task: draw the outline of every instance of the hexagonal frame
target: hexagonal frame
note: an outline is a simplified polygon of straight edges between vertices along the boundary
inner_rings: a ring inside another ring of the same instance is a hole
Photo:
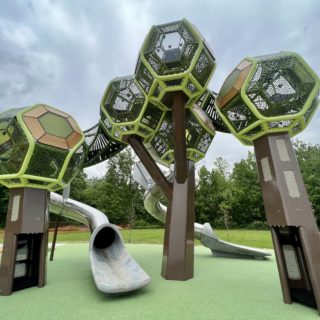
[[[318,77],[308,64],[297,53],[284,51],[276,54],[280,56],[294,56],[305,68],[314,80],[315,84],[309,96],[304,105],[299,112],[293,114],[269,117],[263,116],[247,95],[246,91],[249,86],[250,82],[256,71],[259,60],[259,57],[255,58],[248,57],[243,59],[252,62],[252,66],[244,81],[242,79],[242,84],[239,96],[239,93],[234,96],[228,101],[226,103],[222,103],[222,99],[217,99],[217,103],[218,107],[217,110],[221,118],[235,136],[245,145],[252,145],[254,140],[266,134],[280,132],[288,132],[291,138],[306,128],[315,112],[319,102],[318,95],[320,86],[320,82]],[[222,113],[222,109],[226,107],[227,103],[232,102],[236,96],[241,98],[250,112],[257,120],[245,128],[237,132],[226,116]],[[286,124],[289,120],[291,123],[287,126],[270,128],[269,124],[273,122]]]
[[[40,105],[35,107],[29,111],[23,113],[23,120],[33,137],[40,143],[59,148],[64,149],[71,149],[81,140],[82,134],[81,130],[77,124],[71,116],[61,111],[45,105]],[[46,132],[41,123],[39,119],[48,113],[50,113],[58,116],[64,119],[70,126],[73,131],[66,139],[62,138]]]
[[[203,129],[204,134],[198,142],[200,145],[201,141],[205,150],[202,151],[194,147],[189,147],[187,142],[187,159],[197,162],[204,158],[207,151],[215,135],[215,130],[210,119],[201,108],[197,105],[193,105],[193,107],[187,111],[189,111],[191,116],[197,121],[197,125]],[[151,140],[146,143],[146,147],[154,159],[154,160],[163,165],[169,167],[174,161],[174,152],[173,147],[165,151],[161,157],[152,144],[154,143],[159,144],[159,140],[161,140],[161,136],[155,135],[152,140]],[[170,117],[171,112],[169,110],[166,114],[167,117]],[[165,128],[164,131],[172,130],[172,127],[170,128]],[[210,140],[208,144],[205,146],[206,139]],[[172,122],[170,122],[171,118],[168,123],[167,120],[168,125],[172,126]],[[158,139],[158,141],[154,142],[155,139]],[[160,124],[163,125],[164,121]],[[204,136],[207,135],[207,137]]]
[[[139,83],[150,100],[162,105],[167,111],[171,109],[163,103],[163,98],[167,92],[181,91],[184,92],[189,99],[189,100],[185,107],[190,107],[193,101],[203,94],[215,70],[216,66],[215,59],[210,49],[197,29],[189,22],[185,19],[177,22],[187,26],[188,30],[198,42],[198,46],[196,50],[193,58],[187,70],[180,73],[165,75],[158,75],[144,56],[148,43],[154,29],[166,25],[157,26],[153,26],[145,39],[141,49],[140,50],[135,72],[136,78]],[[201,60],[205,56],[210,56],[213,66],[205,82],[201,84],[194,73],[196,65],[199,63],[201,66]],[[144,77],[138,75],[143,73]],[[188,89],[192,86],[192,90]],[[146,84],[149,81],[153,82]]]
[[[64,181],[64,177],[69,164],[74,154],[84,147],[84,135],[73,118],[67,114],[51,107],[42,104],[40,105],[35,105],[30,107],[19,109],[17,113],[13,117],[26,138],[28,145],[28,150],[25,156],[19,172],[12,174],[6,174],[0,175],[0,183],[9,188],[29,187],[41,189],[45,189],[51,191],[56,191],[65,187],[65,185],[73,179],[76,173],[72,176],[70,181]],[[67,154],[63,161],[63,164],[56,178],[49,178],[41,176],[32,175],[27,173],[28,167],[34,152],[37,143],[49,147],[48,145],[44,144],[39,141],[41,131],[39,126],[39,122],[31,121],[32,124],[38,123],[32,128],[35,128],[32,135],[27,124],[25,123],[23,115],[27,113],[27,117],[34,118],[40,114],[43,114],[44,109],[46,113],[48,110],[53,111],[57,114],[69,117],[68,121],[72,127],[77,129],[77,131],[81,136],[80,140],[74,144],[74,140],[70,142],[71,148],[61,148],[58,150],[64,150]],[[85,158],[83,154],[83,160]]]
[[[164,108],[159,104],[149,101],[143,89],[133,76],[126,76],[128,77],[115,78],[108,84],[100,104],[100,124],[106,134],[113,139],[122,143],[126,143],[126,137],[133,134],[142,137],[145,142],[150,141],[159,128],[165,115]],[[105,102],[110,92],[111,88],[114,83],[123,80],[128,80],[133,81],[144,97],[144,102],[139,114],[134,120],[126,122],[116,122],[105,108]],[[152,121],[152,114],[154,114],[157,113],[157,121]]]

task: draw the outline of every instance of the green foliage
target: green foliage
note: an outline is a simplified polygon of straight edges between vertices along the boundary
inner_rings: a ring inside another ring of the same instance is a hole
[[[315,215],[318,222],[320,221],[320,145],[314,145],[298,140],[294,141],[294,146],[297,158],[304,180],[310,201],[314,210]]]

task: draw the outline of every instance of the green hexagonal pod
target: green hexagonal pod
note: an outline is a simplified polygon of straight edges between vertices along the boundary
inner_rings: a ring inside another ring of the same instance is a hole
[[[182,90],[189,100],[187,107],[191,106],[192,100],[197,98],[202,95],[214,71],[216,65],[214,57],[201,35],[193,25],[185,19],[184,20],[161,25],[153,26],[147,36],[140,51],[135,73],[137,80],[148,96],[151,100],[160,103],[168,109],[172,108],[166,102],[166,93]]]
[[[201,160],[205,155],[215,135],[215,130],[210,119],[202,109],[197,105],[195,103],[191,109],[186,110],[186,134],[187,154],[187,158],[195,162]],[[167,166],[174,162],[173,135],[173,129],[172,112],[167,111],[164,119],[158,132],[149,143],[146,143],[146,146],[152,156],[157,162]]]
[[[146,141],[150,140],[158,129],[164,116],[165,112],[161,106],[154,102],[150,102],[139,84],[132,75],[127,77],[117,78],[111,81],[108,86],[103,97],[100,108],[100,123],[102,127],[110,137],[118,141],[126,143],[126,136],[134,134],[140,136]]]
[[[294,52],[281,52],[280,53],[251,58],[245,58],[226,79],[220,91],[217,99],[218,111],[220,116],[227,125],[232,133],[244,144],[251,145],[252,141],[267,133],[280,132],[288,132],[292,137],[300,132],[307,126],[319,103],[318,97],[319,91],[319,78],[302,58]]]
[[[35,106],[19,109],[13,109],[0,114],[0,182],[8,188],[21,187],[28,187],[44,189],[55,191],[62,188],[71,181],[81,168],[85,157],[84,135],[74,119],[69,115],[61,111],[46,105],[33,105]]]

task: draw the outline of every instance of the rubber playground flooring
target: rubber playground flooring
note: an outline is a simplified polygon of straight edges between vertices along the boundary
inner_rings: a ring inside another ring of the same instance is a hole
[[[144,288],[134,293],[124,295],[112,296],[104,294],[96,290],[90,268],[88,252],[88,244],[82,243],[61,245],[56,248],[55,258],[54,262],[48,262],[48,280],[45,288],[32,288],[17,292],[7,297],[0,297],[0,319],[7,320],[23,319],[27,320],[42,319],[51,320],[69,319],[67,320],[97,319],[138,320],[142,319],[181,320],[213,320],[230,319],[235,320],[262,319],[282,319],[298,320],[319,319],[317,311],[297,304],[287,305],[282,302],[282,297],[274,255],[266,261],[244,260],[238,260],[212,257],[209,250],[200,246],[195,247],[195,277],[188,281],[165,281],[160,275],[162,252],[162,245],[138,244],[127,245],[128,251],[149,274],[152,278],[150,284]]]

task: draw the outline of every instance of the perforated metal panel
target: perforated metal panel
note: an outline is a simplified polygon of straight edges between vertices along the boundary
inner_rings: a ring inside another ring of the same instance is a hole
[[[226,79],[220,91],[217,99],[218,111],[222,118],[234,135],[245,144],[252,144],[252,141],[267,133],[278,132],[288,132],[291,137],[302,131],[309,122],[318,105],[319,81],[318,77],[301,57],[294,53],[288,52],[280,52],[280,53],[244,59]]]
[[[95,126],[85,131],[84,131],[86,143],[88,147],[88,151],[84,163],[84,167],[88,167],[96,164],[108,159],[123,150],[127,146],[114,140],[103,131],[102,127],[97,123]]]
[[[166,98],[168,92],[182,91],[190,102],[185,107],[190,107],[191,103],[195,99],[199,98],[206,88],[215,68],[215,59],[211,51],[206,45],[202,36],[191,23],[184,19],[183,20],[161,25],[153,26],[146,37],[140,52],[135,72],[136,79],[150,99],[159,103],[169,111],[172,107]]]

